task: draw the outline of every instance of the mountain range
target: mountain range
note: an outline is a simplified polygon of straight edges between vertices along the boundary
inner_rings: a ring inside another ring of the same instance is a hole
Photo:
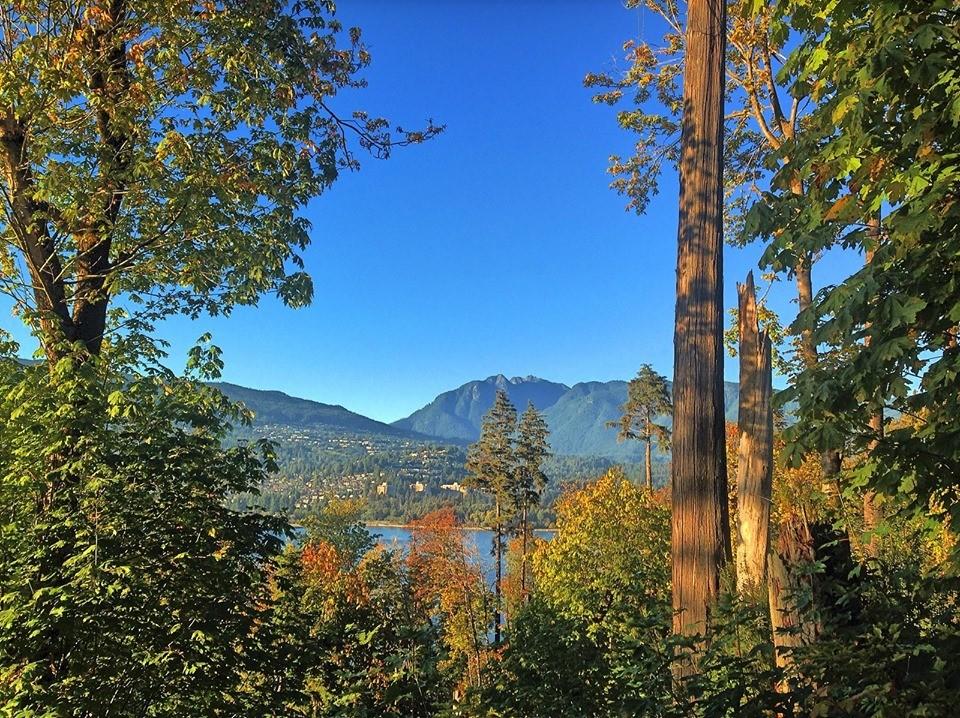
[[[508,378],[501,374],[467,383],[458,388],[441,394],[430,403],[404,419],[394,422],[393,426],[446,439],[472,442],[478,438],[483,415],[490,409],[497,389],[503,389],[520,412],[529,401],[543,413],[549,427],[551,448],[554,454],[605,457],[623,461],[639,459],[642,449],[637,442],[617,442],[616,430],[606,424],[620,418],[622,405],[627,401],[627,382],[622,380],[584,382],[569,386],[534,377],[520,377]],[[726,420],[736,421],[738,402],[738,383],[724,382]],[[669,426],[671,417],[664,416],[659,420]]]
[[[461,445],[475,441],[479,436],[482,419],[491,406],[498,388],[504,390],[520,412],[530,402],[543,413],[549,427],[551,450],[556,455],[595,456],[622,461],[638,461],[643,451],[638,442],[617,443],[616,430],[607,426],[607,422],[618,419],[627,397],[627,381],[583,382],[571,386],[531,376],[508,378],[501,374],[468,382],[457,388],[441,394],[428,404],[407,417],[387,425],[341,407],[293,397],[278,391],[263,391],[225,383],[215,384],[230,398],[244,402],[256,415],[256,423],[285,425],[299,427],[318,426],[350,433],[366,433]],[[726,418],[735,422],[737,413],[738,387],[737,383],[725,382]],[[669,425],[669,416],[660,419]]]

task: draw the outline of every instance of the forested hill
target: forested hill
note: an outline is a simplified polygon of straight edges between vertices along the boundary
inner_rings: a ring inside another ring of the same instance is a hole
[[[232,400],[242,402],[255,413],[255,423],[279,425],[299,428],[306,427],[320,427],[352,433],[361,432],[395,437],[427,440],[431,438],[412,431],[380,422],[349,410],[339,405],[332,405],[291,396],[279,391],[254,389],[224,382],[211,383]]]

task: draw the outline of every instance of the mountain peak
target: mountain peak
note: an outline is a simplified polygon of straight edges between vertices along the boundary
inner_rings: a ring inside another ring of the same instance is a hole
[[[571,387],[530,375],[508,378],[501,373],[468,383],[456,389],[440,394],[434,401],[405,418],[395,422],[394,426],[456,441],[474,441],[478,438],[483,417],[493,404],[496,390],[503,389],[516,407],[525,407],[528,401],[544,414],[550,429],[550,445],[555,454],[603,456],[622,461],[635,461],[643,454],[639,442],[617,442],[617,432],[608,427],[608,422],[617,420],[627,397],[627,382],[623,380],[581,382]],[[735,420],[737,404],[737,384],[725,383],[727,418]]]
[[[473,441],[478,437],[483,417],[492,405],[497,390],[504,390],[515,406],[524,407],[530,402],[542,412],[553,405],[569,388],[564,384],[553,382],[533,376],[507,378],[503,373],[489,376],[485,379],[470,381],[455,389],[441,394],[429,404],[404,419],[394,422],[394,426],[427,434],[460,441]]]

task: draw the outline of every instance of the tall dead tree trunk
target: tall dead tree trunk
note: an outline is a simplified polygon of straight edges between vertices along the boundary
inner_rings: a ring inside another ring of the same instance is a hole
[[[724,0],[691,0],[688,4],[681,146],[676,315],[675,321],[674,400],[672,481],[672,539],[673,631],[678,634],[706,636],[711,610],[720,590],[720,570],[730,555],[724,419],[723,366],[722,250],[724,67],[726,37]],[[695,660],[677,668],[680,676],[696,671]]]
[[[772,485],[773,435],[771,342],[767,334],[759,330],[754,280],[750,271],[744,285],[738,285],[739,305],[739,331],[740,385],[738,423],[739,435],[737,470],[738,503],[737,526],[737,587],[740,594],[748,594],[763,586],[766,577]]]

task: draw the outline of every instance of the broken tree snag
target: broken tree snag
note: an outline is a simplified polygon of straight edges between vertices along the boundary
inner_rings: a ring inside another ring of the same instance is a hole
[[[815,560],[814,538],[803,515],[793,514],[783,518],[768,557],[767,579],[772,635],[775,652],[776,665],[781,668],[791,663],[791,650],[815,641],[820,630],[817,618],[810,610],[813,604],[810,599],[816,588],[813,584],[813,574],[810,568]]]
[[[723,379],[722,226],[723,180],[723,131],[726,31],[725,0],[692,0],[688,2],[681,144],[676,314],[674,350],[674,411],[672,473],[672,541],[673,631],[678,634],[707,637],[711,609],[719,595],[721,568],[730,556],[726,467]],[[697,671],[696,656],[676,668],[680,677]]]
[[[767,334],[759,330],[754,280],[750,271],[744,285],[738,285],[739,305],[739,325],[740,389],[738,422],[739,436],[737,474],[738,511],[737,516],[737,589],[742,596],[762,587],[766,576],[772,484],[773,431],[771,342]]]

